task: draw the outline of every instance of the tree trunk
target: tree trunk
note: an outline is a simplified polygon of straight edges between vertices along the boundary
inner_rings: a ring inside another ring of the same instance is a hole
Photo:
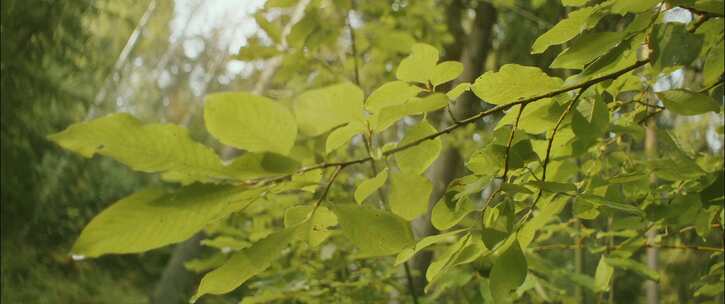
[[[645,137],[645,153],[648,159],[656,158],[656,118],[652,117],[647,121],[647,125]],[[646,304],[655,304],[659,303],[658,295],[659,289],[657,282],[650,280],[645,281],[646,295]],[[658,269],[658,249],[656,248],[650,247],[646,249],[646,263],[649,268],[655,271]],[[646,232],[647,242],[652,244],[655,240],[656,234],[656,229],[652,229]],[[652,184],[656,183],[656,177],[653,173],[650,177],[650,183]]]
[[[204,234],[200,232],[188,240],[176,246],[169,261],[166,266],[158,283],[149,301],[154,304],[168,304],[187,303],[192,291],[189,287],[194,285],[196,280],[196,274],[189,271],[184,267],[184,263],[189,260],[199,256],[202,248],[201,242],[204,238]]]

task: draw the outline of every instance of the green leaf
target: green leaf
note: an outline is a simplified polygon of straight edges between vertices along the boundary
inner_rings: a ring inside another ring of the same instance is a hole
[[[284,216],[284,225],[288,228],[303,224],[298,230],[298,235],[309,243],[313,247],[317,247],[329,237],[332,233],[330,228],[338,224],[337,218],[334,213],[327,208],[323,206],[318,207],[314,214],[312,214],[314,206],[308,205],[303,206],[294,206],[287,209]]]
[[[599,6],[593,6],[579,9],[570,13],[566,19],[560,21],[553,27],[536,39],[532,46],[532,54],[536,54],[544,52],[549,46],[562,44],[572,39],[585,30],[594,27],[603,15],[598,13]]]
[[[226,177],[222,163],[212,149],[191,140],[186,129],[175,125],[167,124],[143,124],[131,115],[124,113],[113,114],[90,121],[71,125],[64,131],[48,136],[48,138],[64,148],[75,152],[90,159],[95,153],[110,157],[138,171],[153,173],[158,172],[162,173],[165,179],[189,183],[194,181],[207,182],[213,182]]]
[[[584,5],[588,3],[591,0],[563,0],[561,1],[564,6],[568,6],[579,7]]]
[[[615,210],[640,216],[644,216],[644,211],[638,207],[628,204],[614,201],[600,196],[589,194],[581,194],[577,196],[577,199],[581,199],[597,207],[606,207]]]
[[[446,61],[440,63],[436,65],[432,73],[431,82],[434,87],[444,83],[448,82],[457,78],[463,71],[464,67],[460,62],[454,61]]]
[[[281,251],[293,240],[297,227],[291,227],[272,234],[254,244],[250,247],[234,254],[220,267],[206,274],[202,279],[196,293],[191,299],[192,303],[205,294],[225,294],[235,289],[252,277],[266,270],[271,264],[275,260],[281,255]]]
[[[466,215],[476,210],[475,204],[467,196],[459,197],[457,188],[450,188],[435,205],[431,211],[431,222],[434,227],[439,230],[447,230],[459,223]]]
[[[425,290],[426,293],[442,275],[455,266],[471,262],[486,252],[486,248],[485,247],[480,239],[480,235],[468,233],[450,246],[430,264],[426,272],[426,278],[429,283]]]
[[[628,13],[639,13],[647,11],[652,9],[656,5],[662,2],[662,0],[639,0],[635,1],[629,0],[615,0],[611,2],[610,12],[618,14],[625,15]]]
[[[659,281],[660,276],[658,272],[653,270],[649,268],[645,265],[639,262],[630,259],[616,258],[607,257],[605,260],[606,263],[617,268],[627,270],[631,270],[642,275],[647,278],[654,281]]]
[[[292,159],[282,155],[271,153],[246,153],[234,159],[224,170],[225,174],[239,180],[245,180],[257,178],[275,176],[293,173],[300,168],[300,163]]]
[[[304,133],[311,136],[317,136],[339,125],[355,121],[359,122],[363,122],[363,93],[358,87],[351,83],[342,83],[308,91],[298,96],[294,103],[294,110],[300,130]]]
[[[514,289],[523,284],[528,272],[527,262],[525,257],[517,240],[517,237],[514,233],[496,252],[502,252],[495,261],[491,270],[490,277],[490,285],[491,293],[496,302],[507,302],[511,301],[510,292]]]
[[[518,234],[518,242],[522,248],[527,248],[534,238],[536,232],[546,225],[550,220],[561,212],[568,200],[568,198],[564,196],[550,196],[549,199],[539,204],[539,212],[529,221],[522,227]]]
[[[336,129],[331,132],[328,136],[326,140],[325,149],[325,154],[329,154],[335,150],[341,147],[351,139],[352,137],[365,131],[364,126],[360,122],[354,121],[342,127]]]
[[[720,109],[720,104],[711,97],[707,95],[689,91],[684,89],[676,89],[657,93],[658,98],[662,101],[665,107],[669,110],[675,113],[688,116],[702,114],[712,111],[717,113]]]
[[[387,179],[388,175],[388,170],[389,169],[385,168],[374,177],[369,179],[365,180],[359,184],[354,193],[354,199],[358,204],[362,204],[364,200],[374,192],[384,185]]]
[[[352,204],[335,204],[333,210],[337,216],[345,236],[351,240],[360,250],[356,255],[358,258],[367,257],[384,256],[396,254],[405,248],[415,243],[410,227],[407,221],[393,214],[381,210],[363,207]]]
[[[595,276],[595,292],[605,292],[609,291],[612,277],[613,277],[614,271],[613,267],[609,265],[606,261],[606,256],[603,255],[600,260],[596,269]]]
[[[537,101],[537,102],[529,104],[524,108],[518,127],[519,128],[530,134],[539,134],[547,131],[553,129],[559,117],[564,110],[564,107],[562,106],[552,98],[546,98]],[[513,125],[518,114],[518,108],[514,107],[505,114],[497,124],[496,129],[498,129],[506,125]]]
[[[480,98],[488,103],[499,105],[512,102],[529,97],[533,97],[539,95],[558,89],[562,86],[562,82],[559,78],[551,77],[536,67],[523,66],[515,64],[506,64],[500,68],[499,72],[487,72],[476,79],[472,88],[473,92]]]
[[[253,152],[272,152],[284,155],[288,154],[294,144],[297,133],[297,126],[293,116],[286,107],[270,99],[242,92],[233,93],[228,92],[208,95],[205,100],[204,113],[205,124],[210,133],[224,144]]]
[[[209,223],[224,217],[232,212],[245,208],[262,190],[250,190],[237,186],[225,186],[194,184],[172,192],[157,188],[151,188],[131,195],[113,204],[91,220],[81,233],[72,250],[73,255],[93,257],[111,253],[138,253],[186,240],[202,229]]]
[[[495,176],[503,167],[505,159],[505,147],[500,145],[493,144],[489,144],[482,149],[477,151],[470,157],[465,166],[475,174],[487,176]]]
[[[447,106],[449,101],[446,95],[439,93],[435,93],[428,96],[421,98],[414,97],[410,99],[404,104],[386,107],[381,110],[378,114],[371,117],[371,125],[375,132],[381,132],[403,117],[410,115],[415,115],[429,112],[437,110]]]
[[[436,138],[431,140],[427,140],[417,145],[405,150],[401,151],[394,156],[401,171],[413,174],[422,174],[435,160],[438,156],[442,148],[442,142],[440,138]],[[405,136],[397,146],[403,146],[437,132],[437,130],[424,119],[416,125],[408,129]]]
[[[616,46],[621,43],[627,33],[625,32],[590,32],[574,40],[569,48],[560,53],[555,59],[550,66],[552,68],[579,69],[583,69],[585,65],[600,57]]]
[[[432,77],[438,60],[439,53],[437,49],[429,44],[417,43],[412,46],[411,54],[402,60],[396,71],[396,78],[400,80],[411,82],[415,82],[427,84]]]
[[[448,241],[452,236],[456,235],[461,232],[468,230],[467,228],[452,231],[426,237],[417,242],[415,245],[404,249],[396,256],[395,267],[407,261],[420,251],[432,245],[443,242]]]
[[[703,74],[703,86],[708,87],[714,84],[719,81],[723,74],[725,63],[725,46],[722,41],[718,45],[714,47],[708,52],[707,56],[703,65],[704,69]]]
[[[432,192],[432,183],[425,177],[414,174],[401,172],[399,173],[391,174],[391,183],[390,206],[391,211],[406,220],[411,220],[427,212],[430,195]]]
[[[652,46],[652,59],[654,71],[661,71],[665,68],[675,66],[688,65],[697,58],[703,44],[703,37],[689,32],[684,24],[672,23],[666,23],[664,24],[656,24],[652,31],[650,39]]]
[[[372,92],[366,101],[365,105],[366,109],[374,113],[378,112],[382,109],[389,106],[399,105],[407,102],[411,98],[417,96],[423,89],[403,81],[392,81],[384,84]]]
[[[455,87],[446,93],[447,97],[451,100],[455,100],[466,91],[470,90],[471,84],[467,82],[462,82],[464,83],[460,83]]]

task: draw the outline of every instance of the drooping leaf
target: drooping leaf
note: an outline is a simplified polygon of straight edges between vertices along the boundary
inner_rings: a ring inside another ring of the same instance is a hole
[[[427,140],[415,146],[399,152],[395,156],[396,161],[401,171],[413,174],[422,174],[435,160],[438,156],[442,148],[442,143],[440,138],[436,138],[431,140]],[[409,144],[427,136],[438,132],[427,120],[423,120],[408,130],[405,136],[398,145],[403,146]]]
[[[354,193],[354,199],[358,204],[362,204],[364,200],[374,192],[384,185],[388,177],[388,170],[389,169],[385,168],[374,177],[369,179],[365,180],[359,184]]]
[[[393,214],[381,210],[363,207],[352,204],[335,204],[333,210],[337,217],[345,236],[361,250],[355,255],[359,257],[370,257],[391,255],[396,254],[405,248],[415,243],[410,227],[407,221]]]
[[[562,82],[559,78],[551,77],[536,67],[531,67],[514,64],[506,64],[500,68],[499,72],[487,72],[479,77],[475,82],[472,87],[473,92],[484,101],[488,103],[499,105],[542,94],[558,89],[562,86]]]
[[[707,95],[690,91],[683,89],[676,89],[662,92],[658,92],[657,95],[668,110],[681,115],[696,115],[706,113],[710,111],[719,112],[721,106],[713,98]]]
[[[455,243],[451,245],[439,256],[430,264],[426,272],[426,278],[429,283],[425,288],[427,293],[435,283],[447,272],[455,266],[472,262],[487,251],[480,238],[480,234],[467,233]]]
[[[604,259],[606,263],[617,268],[627,270],[631,270],[637,273],[642,275],[650,280],[659,281],[660,276],[658,272],[651,269],[645,265],[639,262],[630,259],[620,258],[616,258],[608,257]]]
[[[721,41],[718,45],[714,47],[708,52],[707,56],[703,65],[704,69],[703,74],[703,86],[708,87],[716,83],[722,77],[725,65],[725,44]]]
[[[432,191],[432,184],[427,178],[416,174],[402,172],[391,174],[391,183],[390,206],[391,211],[406,220],[412,220],[426,212],[428,207],[429,198]]]
[[[666,68],[676,66],[687,65],[696,59],[703,44],[703,37],[689,32],[684,24],[674,23],[666,23],[664,24],[656,24],[651,34],[650,41],[652,41],[652,56],[653,68],[657,71],[661,71]]]
[[[436,65],[432,73],[431,82],[434,87],[439,85],[455,79],[463,72],[464,67],[460,62],[454,61],[446,61],[440,63]]]
[[[602,14],[598,13],[599,6],[593,6],[579,9],[570,13],[566,19],[560,21],[553,27],[536,39],[532,46],[532,53],[536,54],[544,52],[549,46],[562,44],[572,39],[585,30],[595,26],[601,18]]]
[[[138,171],[153,173],[158,172],[163,173],[165,178],[188,183],[195,181],[206,182],[212,182],[226,177],[222,163],[212,149],[191,140],[186,129],[175,125],[167,124],[143,124],[131,115],[124,113],[113,114],[90,121],[71,125],[63,131],[47,137],[64,148],[75,152],[89,159],[94,153],[110,157]]]
[[[284,155],[288,154],[294,143],[297,133],[297,125],[294,118],[288,109],[282,105],[270,99],[243,92],[208,94],[204,107],[204,115],[205,125],[211,134],[225,144],[253,152],[272,152]]]
[[[310,90],[303,93],[297,97],[294,103],[294,110],[300,130],[304,133],[311,136],[317,136],[339,125],[355,121],[359,122],[363,122],[363,93],[358,87],[351,83],[342,83],[318,89]]]
[[[416,96],[423,90],[420,88],[402,81],[392,81],[384,84],[372,92],[365,102],[365,108],[373,113],[377,113],[382,109],[389,106],[399,105],[407,102],[411,98]]]
[[[552,129],[555,125],[559,117],[565,108],[554,99],[550,98],[546,98],[530,104],[525,107],[519,123],[518,128],[521,129],[530,134],[539,134]],[[518,114],[518,108],[514,107],[505,114],[497,124],[496,129],[498,129],[506,125],[513,125]]]
[[[595,292],[604,292],[609,291],[611,279],[613,275],[614,271],[613,267],[610,266],[606,261],[606,256],[603,255],[600,260],[596,269],[595,276]]]
[[[519,286],[524,283],[528,270],[526,258],[524,256],[515,234],[514,234],[496,251],[501,253],[496,260],[491,270],[490,279],[490,285],[491,293],[496,302],[507,302],[511,301],[510,292]]]
[[[552,68],[581,69],[587,64],[602,56],[622,42],[626,32],[591,32],[581,36],[573,41],[570,47],[565,50],[557,56],[550,66]]]
[[[585,201],[597,207],[604,207],[615,210],[635,215],[644,216],[644,211],[641,209],[633,205],[621,202],[617,202],[607,198],[591,194],[582,194],[577,196],[577,198]]]
[[[342,146],[347,142],[353,137],[358,134],[364,132],[364,127],[361,123],[356,121],[353,121],[342,127],[336,129],[331,132],[328,136],[326,140],[325,149],[325,154],[329,154]]]
[[[138,253],[186,240],[211,222],[222,218],[230,213],[245,208],[259,193],[259,189],[249,190],[241,187],[194,184],[172,192],[157,188],[151,188],[131,195],[113,204],[95,217],[91,221],[82,231],[72,250],[73,255],[93,257],[111,253]]]
[[[225,294],[235,289],[252,277],[266,270],[271,264],[275,260],[280,256],[281,252],[293,239],[298,226],[294,226],[272,234],[254,244],[250,247],[234,254],[220,267],[206,274],[201,281],[197,291],[190,301],[194,302],[202,296],[206,294]]]
[[[432,77],[438,60],[439,53],[437,49],[429,44],[417,43],[412,46],[411,54],[402,60],[396,71],[396,78],[405,81],[427,84]]]

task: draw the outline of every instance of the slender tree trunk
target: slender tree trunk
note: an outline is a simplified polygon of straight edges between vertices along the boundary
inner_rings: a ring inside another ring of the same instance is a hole
[[[187,303],[192,291],[189,287],[194,285],[196,278],[196,274],[189,271],[184,267],[184,263],[189,260],[199,256],[202,248],[201,241],[204,237],[203,233],[198,233],[190,239],[176,246],[174,250],[171,258],[165,267],[161,278],[153,292],[150,299],[152,304],[166,304]]]
[[[646,129],[645,140],[645,153],[648,158],[656,158],[656,118],[653,117],[648,120]],[[659,287],[656,281],[648,280],[645,282],[646,294],[646,304],[655,304],[659,303]],[[646,251],[646,263],[649,268],[655,271],[658,270],[658,248],[649,247]],[[652,244],[655,240],[656,234],[656,229],[652,229],[646,232],[647,242]],[[650,177],[650,183],[652,184],[656,183],[656,177],[653,173]]]
[[[468,35],[455,35],[464,39],[463,41],[457,41],[445,49],[447,59],[456,59],[449,56],[460,56],[460,60],[464,65],[464,72],[455,83],[466,82],[473,82],[484,70],[485,61],[491,49],[493,30],[493,26],[496,22],[496,8],[488,2],[479,2],[471,31]],[[433,191],[429,203],[429,210],[440,198],[444,193],[449,182],[458,176],[462,175],[463,169],[463,159],[458,150],[450,148],[443,151],[426,174],[433,183]],[[475,113],[480,106],[480,101],[470,93],[465,93],[458,100],[453,109],[454,115],[458,118],[466,117]],[[413,267],[420,275],[415,277],[415,287],[421,289],[427,284],[424,274],[432,259],[432,253],[424,252],[413,259]],[[462,13],[467,9],[461,0],[454,0],[448,10],[448,23],[451,31],[463,33],[460,23]],[[417,236],[421,237],[433,234],[435,230],[430,223],[429,215],[417,219],[412,223]]]

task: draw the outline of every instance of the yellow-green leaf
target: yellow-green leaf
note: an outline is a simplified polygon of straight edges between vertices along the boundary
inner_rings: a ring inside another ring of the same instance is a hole
[[[535,96],[559,89],[562,85],[561,79],[549,76],[538,68],[513,64],[506,64],[497,72],[487,72],[479,77],[475,82],[472,87],[473,92],[485,102],[498,105],[513,102],[517,100]]]
[[[452,61],[447,61],[437,64],[434,68],[431,80],[431,83],[434,87],[439,85],[455,79],[463,72],[464,67],[460,62]]]
[[[126,113],[113,114],[90,121],[71,125],[63,131],[47,137],[64,148],[75,152],[90,159],[95,153],[110,157],[138,171],[153,173],[158,172],[162,173],[166,179],[189,183],[194,181],[207,182],[212,182],[226,177],[222,163],[212,149],[191,140],[186,129],[175,125],[167,124],[143,124],[137,119]]]
[[[285,227],[293,227],[300,224],[305,225],[298,228],[298,234],[301,238],[309,243],[313,247],[317,247],[329,237],[332,233],[330,228],[338,224],[337,218],[334,213],[324,206],[319,206],[316,211],[312,214],[314,206],[310,205],[304,205],[302,206],[294,206],[287,209],[284,216],[284,223]]]
[[[434,111],[447,106],[449,101],[446,95],[439,93],[435,93],[423,98],[412,97],[407,103],[383,108],[378,114],[371,117],[371,125],[376,132],[380,132],[384,130],[400,119],[406,116],[420,114]]]
[[[411,82],[415,82],[427,84],[432,77],[438,60],[439,53],[437,49],[429,44],[417,43],[412,46],[411,54],[402,60],[396,71],[396,78],[400,80]]]
[[[267,269],[271,264],[275,260],[280,256],[281,252],[293,239],[299,226],[294,226],[272,234],[254,244],[250,247],[238,252],[231,256],[228,261],[218,268],[206,274],[202,279],[196,293],[192,298],[193,303],[205,294],[224,294],[230,292],[240,286],[249,279]]]
[[[490,285],[491,293],[496,302],[508,302],[512,299],[509,295],[512,290],[524,283],[528,270],[527,263],[517,239],[516,235],[512,235],[496,252],[502,252],[495,261],[490,274]]]
[[[447,97],[451,100],[455,100],[466,91],[470,90],[471,84],[467,82],[462,82],[464,83],[460,83],[455,87],[446,93]]]
[[[298,96],[294,102],[294,110],[300,130],[304,133],[311,136],[317,136],[337,126],[354,121],[363,122],[363,93],[358,87],[351,83],[342,83],[318,89],[310,90]]]
[[[327,137],[325,147],[325,154],[328,154],[341,147],[353,137],[358,134],[364,132],[364,126],[360,122],[354,121],[342,127],[336,129],[331,132]]]
[[[627,33],[625,32],[590,32],[574,40],[570,47],[565,50],[557,56],[550,66],[552,68],[579,69],[583,69],[585,65],[605,54],[610,50],[618,45],[623,39]]]
[[[365,180],[359,184],[354,193],[354,199],[358,204],[362,204],[365,199],[374,192],[383,186],[388,176],[388,170],[389,169],[385,168],[374,177],[369,179]]]
[[[614,271],[613,267],[606,263],[606,256],[602,255],[596,269],[595,276],[595,292],[604,292],[609,291],[611,279],[613,275]]]
[[[553,27],[536,39],[532,47],[532,53],[536,54],[544,52],[549,46],[562,44],[572,39],[585,30],[595,26],[601,18],[601,14],[597,14],[598,6],[592,6],[579,9],[570,13],[566,19],[560,21]]]
[[[151,188],[131,195],[113,204],[95,217],[91,221],[82,231],[72,250],[73,255],[93,257],[111,253],[138,253],[186,240],[210,223],[246,206],[259,194],[260,190],[248,190],[242,187],[195,184],[173,192],[157,188]]]
[[[430,195],[432,191],[432,185],[428,179],[422,176],[416,174],[406,173],[391,174],[391,184],[390,207],[391,211],[406,220],[411,220],[421,215],[427,211]]]
[[[204,116],[205,124],[209,132],[223,143],[231,146],[253,152],[272,152],[284,155],[288,154],[294,144],[297,133],[297,125],[294,118],[288,109],[280,103],[264,97],[242,92],[226,92],[207,95],[204,107]]]
[[[434,139],[424,141],[417,145],[399,152],[395,156],[396,161],[401,171],[413,174],[422,174],[435,160],[438,156],[442,148],[442,143],[439,137]],[[403,146],[409,144],[427,136],[438,132],[427,120],[423,120],[408,130],[405,136],[401,141],[398,146]]]
[[[356,255],[358,257],[369,257],[393,255],[398,253],[403,249],[415,243],[409,223],[401,218],[393,214],[377,209],[362,207],[352,204],[335,204],[333,210],[337,217],[345,236],[351,240],[360,250]]]
[[[403,81],[392,81],[384,84],[372,92],[366,101],[365,106],[367,110],[375,113],[379,112],[382,108],[402,104],[406,102],[411,98],[415,96],[422,91],[422,89]]]
[[[710,111],[719,112],[721,106],[713,98],[708,95],[689,91],[684,89],[676,89],[667,91],[656,93],[667,109],[675,113],[688,116],[702,114],[706,113]]]

